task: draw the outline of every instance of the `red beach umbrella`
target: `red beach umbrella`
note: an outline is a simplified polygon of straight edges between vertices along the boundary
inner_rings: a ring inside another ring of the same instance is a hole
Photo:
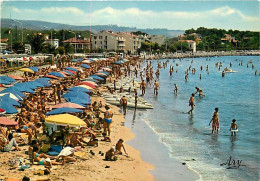
[[[92,81],[83,81],[89,83],[97,87],[98,85],[98,84]]]
[[[27,61],[29,60],[25,57],[23,57],[24,62],[25,61]]]
[[[18,124],[18,123],[13,120],[10,119],[6,117],[0,117],[0,125],[7,126],[14,126]]]
[[[64,77],[68,77],[67,76],[64,72],[60,71],[59,73],[61,73]]]
[[[94,85],[87,82],[80,82],[76,84],[76,86],[79,85],[86,85],[94,89],[96,89],[96,85],[95,87]]]
[[[45,77],[55,79],[60,79],[58,77],[51,75],[45,75]]]
[[[24,78],[20,76],[16,75],[7,75],[10,77],[16,80],[24,80]]]
[[[75,76],[76,74],[76,72],[71,70],[65,70],[68,71],[74,74]]]
[[[2,84],[0,84],[0,87],[6,87]]]
[[[0,108],[0,114],[3,114],[7,112],[3,109],[1,108]]]
[[[33,57],[29,57],[29,60],[33,60]]]

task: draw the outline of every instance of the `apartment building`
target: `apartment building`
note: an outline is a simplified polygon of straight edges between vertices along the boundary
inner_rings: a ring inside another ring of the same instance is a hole
[[[110,31],[102,31],[94,35],[92,35],[91,40],[91,48],[94,50],[100,49],[109,50],[113,50],[118,51],[116,50],[121,50],[125,51],[125,38],[117,33]]]
[[[162,35],[149,35],[149,37],[148,37],[150,41],[150,42],[155,43],[159,43],[157,44],[161,45],[165,42],[166,36]]]
[[[125,49],[126,53],[129,53],[134,54],[138,51],[136,50],[141,47],[141,41],[140,41],[138,36],[127,32],[120,32],[122,33],[118,33],[125,39]]]

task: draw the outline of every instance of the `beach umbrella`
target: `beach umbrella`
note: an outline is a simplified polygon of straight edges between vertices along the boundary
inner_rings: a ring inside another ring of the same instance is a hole
[[[6,112],[6,114],[12,114],[17,113],[19,112],[15,109],[16,108],[11,105],[12,104],[5,103],[7,104],[0,104],[0,108],[4,109]]]
[[[16,75],[7,75],[10,77],[16,80],[24,80],[24,78],[20,76]]]
[[[17,101],[9,97],[3,96],[1,96],[0,99],[0,105],[3,104],[9,104],[15,106],[20,106],[20,103]]]
[[[79,92],[80,91],[88,93],[92,92],[92,91],[86,88],[82,87],[74,87],[70,88],[67,90]]]
[[[78,58],[79,62],[80,61],[84,60],[82,58]]]
[[[6,117],[0,117],[0,125],[3,126],[14,126],[18,124],[18,123],[11,119]]]
[[[6,112],[4,109],[0,108],[0,114],[5,114]]]
[[[84,60],[81,62],[86,63],[92,63],[92,61],[90,60]]]
[[[90,66],[86,64],[85,64],[80,65],[84,68],[85,68],[89,69],[90,67]]]
[[[81,87],[91,90],[93,90],[93,88],[89,86],[85,85],[79,85],[75,87]]]
[[[60,115],[55,115],[46,117],[45,120],[46,123],[59,125],[64,126],[71,125],[69,126],[75,127],[82,126],[86,126],[86,123],[82,120],[75,116],[68,114],[58,114]]]
[[[79,60],[75,59],[72,59],[72,62],[77,62]]]
[[[76,86],[79,85],[86,85],[94,89],[96,89],[96,85],[95,87],[94,85],[87,82],[80,82],[76,84]]]
[[[30,67],[28,68],[34,71],[35,72],[39,72],[37,71],[41,68],[35,67]]]
[[[99,86],[98,85],[96,82],[92,81],[85,81],[83,82],[87,82],[95,86]]]
[[[76,103],[77,104],[81,105],[85,107],[86,105],[90,105],[91,103],[91,99],[89,98],[82,99],[81,97],[67,97],[64,99],[68,102]]]
[[[76,73],[77,72],[67,70],[63,71],[70,75],[75,75]]]
[[[53,75],[45,75],[45,77],[54,79],[58,79],[60,78]]]
[[[70,71],[69,73],[65,71],[60,71],[60,73],[61,73],[67,77],[68,76],[73,75]]]
[[[62,97],[66,98],[67,97],[81,97],[83,99],[87,97],[88,99],[89,97],[89,95],[87,93],[83,92],[81,92],[71,91],[67,93],[62,95]]]
[[[44,86],[51,86],[51,84],[49,82],[50,79],[48,78],[39,78],[34,81],[37,82],[43,85]]]
[[[100,82],[99,81],[90,77],[82,80],[85,81],[91,81],[96,83]]]
[[[2,90],[1,93],[5,93],[9,92],[15,94],[13,95],[17,95],[21,97],[26,97],[26,95],[21,92],[20,91],[18,88],[14,87],[9,87],[9,88]]]
[[[112,71],[112,69],[108,68],[103,68],[104,71]]]
[[[108,76],[110,75],[108,72],[100,70],[99,72],[98,70],[98,73],[102,73]]]
[[[108,76],[106,74],[102,73],[97,73],[94,75],[98,75],[97,76],[106,78]]]
[[[62,108],[58,108],[51,111],[45,114],[48,115],[60,114],[67,113],[82,113],[83,111],[79,109],[67,107],[60,107]]]
[[[0,76],[0,80],[4,80],[12,83],[12,82],[16,82],[16,80],[8,76]]]
[[[68,108],[83,109],[84,109],[84,107],[78,104],[70,102],[68,102],[64,103],[58,104],[52,107],[52,109],[60,108],[64,107]]]
[[[39,82],[35,81],[28,81],[30,82],[26,82],[25,85],[30,88],[33,89],[35,89],[39,87],[44,87],[44,85]]]
[[[75,72],[79,71],[75,68],[71,67],[65,67],[65,69],[74,71]]]
[[[6,80],[0,79],[0,83],[3,84],[11,84],[13,83]]]
[[[59,72],[52,72],[47,75],[52,75],[58,77],[64,78],[65,76]]]
[[[24,62],[25,61],[27,61],[29,60],[25,57],[23,57]]]
[[[4,96],[7,97],[8,97],[17,101],[21,100],[23,99],[19,96],[16,96],[12,93],[9,92],[5,93],[0,93],[0,98]]]
[[[92,76],[88,76],[90,77],[97,80],[104,80],[104,78],[99,77],[101,76],[94,75],[90,75]]]
[[[15,83],[13,87],[17,88],[18,90],[22,92],[35,93],[32,89],[27,86],[26,84],[16,83],[16,85]]]
[[[27,68],[23,68],[18,70],[25,72],[33,73],[35,72],[31,69]]]
[[[0,87],[6,87],[2,84],[0,84]]]

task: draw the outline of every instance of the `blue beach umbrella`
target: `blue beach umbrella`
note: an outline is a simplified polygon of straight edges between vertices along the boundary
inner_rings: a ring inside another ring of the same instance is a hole
[[[83,99],[91,97],[87,94],[88,93],[82,92],[71,91],[67,93],[62,95],[62,97],[66,98],[67,97],[79,97]]]
[[[54,75],[52,76],[60,77],[64,78],[64,75],[58,72],[52,72],[50,73],[48,74],[50,75]]]
[[[0,105],[5,104],[9,104],[15,106],[20,106],[20,103],[13,99],[9,97],[3,96],[1,97],[0,98]]]
[[[77,72],[78,70],[74,68],[70,67],[65,67],[65,69],[70,70]]]
[[[82,87],[71,87],[73,88],[69,88],[68,90],[76,92],[84,92],[88,93],[92,92],[92,91],[86,88]]]
[[[70,75],[75,75],[71,72],[66,70],[64,72],[68,73]]]
[[[93,74],[95,75],[105,79],[107,76],[107,75]]]
[[[52,85],[48,82],[50,81],[44,78],[38,78],[40,79],[36,79],[35,82],[37,82],[43,85],[44,86],[50,86]]]
[[[60,114],[67,113],[82,113],[83,111],[79,109],[67,107],[63,107],[61,108],[53,109],[53,110],[45,114],[48,115]]]
[[[38,82],[34,81],[31,81],[24,83],[26,86],[32,89],[35,89],[39,87],[44,87],[44,85]]]
[[[9,87],[9,88],[2,90],[1,93],[4,93],[9,92],[15,94],[13,95],[17,95],[21,97],[26,97],[26,95],[19,91],[18,88],[13,87]]]
[[[11,98],[12,99],[18,99],[20,102],[22,99],[20,96],[12,94],[13,93],[7,92],[6,93],[2,93],[2,95],[0,95],[0,98],[4,96],[7,97]]]
[[[97,80],[104,80],[104,78],[102,78],[96,75],[90,75],[92,76],[88,76],[90,77]]]
[[[78,60],[76,59],[72,59],[72,62],[78,62]]]
[[[6,114],[14,114],[19,112],[15,109],[16,108],[11,105],[12,104],[5,103],[1,103],[0,106],[0,108],[4,109],[6,112]]]
[[[64,99],[68,102],[70,102],[78,104],[83,106],[86,107],[86,105],[90,105],[91,103],[91,99],[89,98],[85,99],[87,98],[83,99],[79,97],[67,97]]]
[[[92,82],[98,83],[99,81],[90,77],[82,80],[85,81],[94,81]]]
[[[24,84],[16,84],[18,83],[14,84],[13,88],[14,87],[18,89],[18,90],[22,92],[35,93],[33,90]]]
[[[86,64],[85,64],[80,65],[84,68],[85,68],[89,69],[90,67],[90,66]]]
[[[8,84],[8,85],[13,83],[11,82],[0,78],[0,84]]]
[[[8,76],[0,76],[0,80],[4,80],[12,83],[12,82],[16,82],[16,80]]]

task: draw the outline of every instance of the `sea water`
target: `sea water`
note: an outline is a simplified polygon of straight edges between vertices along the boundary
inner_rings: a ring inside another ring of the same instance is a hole
[[[223,57],[185,58],[181,60],[177,59],[169,59],[168,66],[160,69],[160,75],[159,80],[160,88],[158,96],[154,95],[152,85],[147,85],[146,93],[143,98],[154,105],[154,109],[143,111],[136,110],[137,119],[145,123],[154,133],[158,135],[159,140],[166,146],[169,159],[174,158],[186,163],[189,167],[199,173],[201,180],[259,180],[259,120],[260,108],[259,103],[260,57],[256,56],[227,56]],[[211,134],[211,127],[209,124],[216,106],[219,108],[219,114],[220,128],[218,134]],[[200,87],[206,96],[201,98],[196,93],[195,100],[195,107],[192,114],[187,114],[190,108],[188,102],[191,93],[196,92],[195,87]],[[232,137],[229,131],[230,124],[233,118],[237,120],[238,130],[236,137]],[[242,161],[239,169],[237,163],[231,170],[229,166],[221,163],[227,163],[229,159]],[[195,74],[189,73],[189,77],[186,82],[184,78],[186,69],[190,66],[197,69]],[[220,75],[225,66],[237,72],[233,73],[226,73],[225,78]],[[155,72],[157,67],[158,62],[167,62],[163,59],[161,60],[151,60]],[[172,76],[169,75],[169,71],[170,65],[174,66],[174,72]],[[174,95],[174,83],[178,84],[178,93]],[[220,71],[215,65],[216,62],[222,62],[222,66]],[[137,142],[144,145],[146,141],[139,137]],[[142,68],[145,67],[147,62],[143,62]],[[252,69],[252,63],[246,64],[252,60],[254,67]],[[134,114],[131,110],[127,114]],[[204,70],[199,70],[202,65]],[[256,76],[255,70],[259,70]],[[208,64],[208,71],[205,70]],[[161,178],[158,175],[154,178]],[[240,62],[243,66],[238,66]],[[231,61],[232,67],[229,66]]]

